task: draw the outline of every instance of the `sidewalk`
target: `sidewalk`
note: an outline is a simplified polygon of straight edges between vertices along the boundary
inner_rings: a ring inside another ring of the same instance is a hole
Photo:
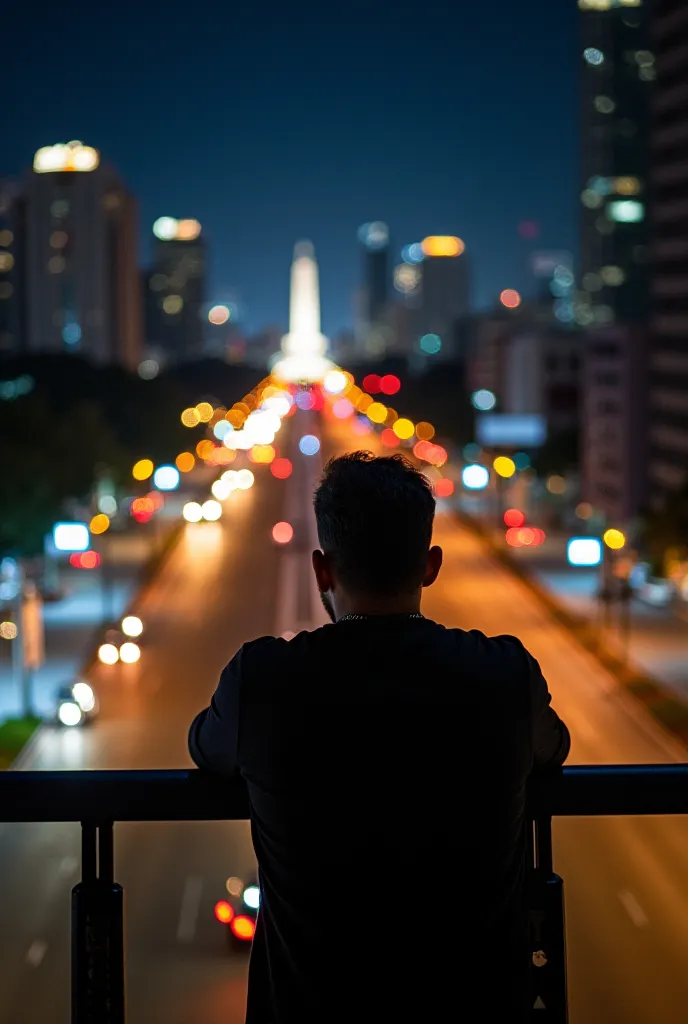
[[[43,666],[33,673],[32,694],[34,709],[40,716],[51,717],[55,714],[55,701],[58,688],[74,678],[99,637],[105,613],[115,619],[121,616],[136,592],[142,571],[152,554],[151,538],[139,532],[113,535],[109,542],[110,583],[105,601],[101,570],[78,570],[68,566],[60,568],[60,584],[66,594],[60,601],[43,603],[45,630],[45,660]],[[21,688],[12,671],[12,641],[0,640],[0,722],[21,713]]]

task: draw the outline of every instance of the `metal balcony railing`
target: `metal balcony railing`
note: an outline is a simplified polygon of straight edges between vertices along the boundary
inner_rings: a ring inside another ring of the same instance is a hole
[[[189,821],[245,819],[248,815],[248,802],[243,783],[216,779],[195,770],[154,771],[0,772],[0,820],[4,822],[80,822],[82,830],[82,879],[72,890],[72,1024],[124,1024],[123,890],[114,880],[113,827],[115,821]],[[533,1019],[541,1024],[566,1024],[567,1008],[563,882],[553,871],[551,822],[552,816],[591,816],[688,814],[688,764],[673,765],[569,767],[531,785],[527,809],[533,825],[530,835],[529,896],[533,965],[531,970]]]

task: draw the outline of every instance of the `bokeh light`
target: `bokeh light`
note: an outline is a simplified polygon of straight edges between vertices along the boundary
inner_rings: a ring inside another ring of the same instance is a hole
[[[0,622],[0,638],[7,640],[13,640],[17,638],[18,634],[18,628],[15,622],[8,620]]]
[[[333,403],[332,410],[334,416],[339,419],[345,419],[351,416],[355,412],[354,407],[347,398],[341,398]]]
[[[176,466],[170,465],[164,465],[157,468],[153,475],[153,482],[155,487],[162,491],[168,491],[176,489],[179,485],[180,479],[180,473]]]
[[[287,458],[283,457],[279,457],[274,460],[271,465],[270,468],[272,474],[276,479],[283,480],[287,479],[291,474],[293,469],[291,461]]]
[[[378,374],[368,374],[363,378],[362,383],[364,390],[370,394],[378,394],[380,391],[380,385],[381,379]]]
[[[195,410],[198,415],[200,422],[207,423],[209,422],[213,415],[214,410],[212,405],[208,402],[199,402]]]
[[[101,644],[98,650],[98,657],[100,662],[106,665],[115,665],[119,660],[120,655],[118,648],[113,644],[109,643]]]
[[[381,424],[385,423],[387,416],[387,407],[383,404],[379,402],[373,402],[367,407],[366,414],[370,421],[377,424]]]
[[[229,482],[222,478],[219,479],[214,481],[211,487],[211,491],[214,498],[221,501],[227,499],[233,488]]]
[[[479,389],[472,394],[471,401],[473,405],[477,410],[485,412],[493,409],[496,404],[496,397],[492,391],[487,389]]]
[[[401,387],[401,382],[399,378],[391,373],[380,377],[380,391],[384,394],[389,396],[398,393]]]
[[[152,476],[154,469],[154,465],[151,459],[142,459],[136,462],[132,470],[132,475],[135,480],[140,481],[144,481],[148,479]]]
[[[141,656],[139,645],[131,641],[123,643],[119,650],[119,656],[121,661],[126,664],[133,664],[139,661]]]
[[[184,426],[191,428],[197,426],[200,422],[200,416],[196,408],[186,408],[181,415],[181,421]]]
[[[215,326],[219,326],[228,322],[230,318],[230,310],[226,305],[220,304],[216,304],[209,309],[208,316],[208,321]]]
[[[89,529],[92,534],[97,535],[105,533],[108,529],[110,525],[110,519],[105,513],[99,513],[92,518],[89,524]]]
[[[206,521],[215,522],[221,518],[222,514],[222,507],[219,501],[212,499],[207,499],[201,507],[202,516]]]
[[[485,466],[478,464],[471,464],[464,467],[462,471],[462,480],[464,487],[470,490],[482,490],[486,488],[489,482],[489,471]]]
[[[422,352],[428,355],[438,354],[442,347],[442,341],[439,335],[433,333],[429,333],[422,336],[419,341],[419,346]]]
[[[512,458],[505,456],[499,456],[493,460],[493,467],[498,476],[506,479],[512,477],[516,471],[516,466]]]
[[[183,506],[182,513],[183,517],[187,522],[194,523],[200,522],[203,517],[201,505],[198,502],[192,501],[187,503]]]
[[[216,447],[210,439],[205,438],[197,443],[195,450],[197,457],[205,461],[210,459]]]
[[[287,544],[292,540],[294,533],[293,527],[287,522],[282,521],[275,524],[272,530],[272,536],[274,541],[279,544]]]
[[[433,425],[426,421],[420,421],[416,426],[415,431],[416,435],[419,440],[429,441],[435,436],[435,429]]]
[[[88,550],[83,552],[75,552],[70,555],[69,559],[70,565],[75,568],[85,570],[91,570],[97,568],[101,563],[101,558],[99,553],[93,550]]]
[[[522,300],[519,292],[514,289],[504,289],[500,294],[500,301],[506,308],[515,309],[520,305]]]
[[[346,376],[342,371],[336,370],[330,370],[325,375],[323,382],[324,390],[330,394],[339,394],[345,390],[348,384],[348,380]]]
[[[461,255],[465,249],[465,243],[460,238],[453,236],[429,236],[422,241],[421,246],[424,255],[430,257],[455,257]]]
[[[141,636],[143,629],[143,622],[138,616],[132,615],[127,615],[122,620],[121,624],[123,633],[128,636],[134,638]]]
[[[561,475],[552,475],[547,478],[546,487],[551,494],[560,496],[565,494],[566,490],[566,480]]]
[[[175,461],[175,465],[180,472],[185,473],[190,472],[194,467],[196,461],[194,455],[190,452],[182,452],[177,457]]]
[[[394,423],[392,428],[395,434],[402,440],[406,440],[412,437],[415,431],[415,426],[411,420],[404,418],[399,418]]]
[[[626,538],[623,532],[614,528],[610,528],[605,531],[603,535],[604,544],[611,550],[620,550],[626,545]]]
[[[444,477],[446,478],[441,478],[435,482],[434,487],[435,495],[439,498],[449,498],[454,492],[454,483],[451,479]]]
[[[593,515],[593,506],[588,502],[580,502],[576,507],[576,514],[580,519],[589,520]]]
[[[242,469],[237,472],[236,483],[238,489],[247,490],[253,486],[255,481],[255,477],[252,471],[247,469]]]
[[[301,437],[299,441],[299,449],[301,453],[307,456],[315,455],[320,449],[320,440],[314,435],[308,434]]]
[[[380,436],[382,444],[388,447],[398,447],[401,441],[392,428],[387,427],[382,431]]]
[[[525,522],[525,515],[520,509],[510,508],[504,512],[504,522],[507,527],[513,527],[517,528],[523,526]]]

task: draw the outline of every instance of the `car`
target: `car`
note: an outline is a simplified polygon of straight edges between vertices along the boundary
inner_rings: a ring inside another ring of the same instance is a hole
[[[141,640],[144,630],[143,622],[138,616],[126,614],[117,626],[112,626],[105,631],[104,642],[100,646],[98,652],[99,660],[104,664],[113,665],[120,661],[128,664],[132,664],[138,661],[141,655]]]
[[[74,727],[87,724],[98,715],[98,702],[94,691],[90,684],[81,679],[63,686],[58,690],[56,716],[60,724],[67,727]]]
[[[245,882],[232,875],[226,882],[226,896],[215,904],[214,909],[215,918],[226,930],[227,939],[231,947],[248,949],[254,937],[261,896],[260,888],[257,880],[251,879]]]

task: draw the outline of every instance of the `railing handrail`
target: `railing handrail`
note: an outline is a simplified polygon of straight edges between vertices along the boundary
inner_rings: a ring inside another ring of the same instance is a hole
[[[195,769],[165,770],[13,771],[0,773],[0,822],[77,822],[238,820],[248,818],[247,794],[242,781],[217,778]],[[530,817],[688,814],[688,764],[572,766],[532,782],[528,792]]]

